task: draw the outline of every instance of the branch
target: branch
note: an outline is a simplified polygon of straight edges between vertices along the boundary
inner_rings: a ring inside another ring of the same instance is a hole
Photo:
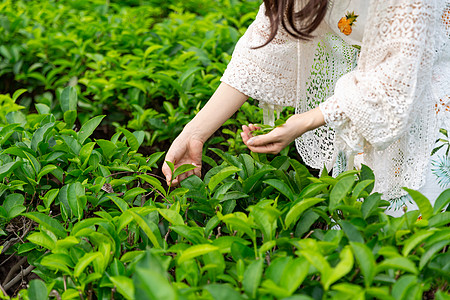
[[[1,284],[0,285],[0,290],[3,294],[4,296],[9,297],[8,295]]]
[[[5,285],[12,277],[15,272],[19,270],[26,261],[27,259],[26,257],[22,257],[24,258],[20,259],[18,263],[17,263],[11,268],[3,282],[3,285]]]
[[[35,267],[31,265],[30,265],[22,272],[15,277],[9,282],[4,286],[5,291],[7,291],[21,280],[31,272]]]

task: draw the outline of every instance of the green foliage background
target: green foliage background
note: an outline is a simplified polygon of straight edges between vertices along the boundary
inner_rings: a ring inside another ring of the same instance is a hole
[[[382,195],[372,192],[375,177],[369,168],[347,172],[334,179],[325,173],[320,177],[313,176],[287,149],[276,157],[245,152],[235,128],[246,122],[259,123],[262,117],[257,107],[248,102],[209,143],[203,159],[208,167],[203,178],[189,177],[177,188],[169,186],[158,176],[164,150],[211,95],[218,84],[235,44],[256,14],[259,1],[203,0],[182,1],[130,0],[126,1],[80,0],[43,1],[31,0],[1,0],[0,6],[0,175],[0,262],[11,256],[25,256],[28,267],[22,272],[32,271],[41,279],[31,280],[26,288],[20,289],[10,281],[2,284],[8,296],[0,290],[0,298],[35,299],[416,299],[426,298],[448,299],[450,230],[449,191],[445,191],[432,207],[427,199],[417,191],[407,190],[421,209],[395,219],[384,214]],[[178,174],[190,171],[190,164],[173,171]]]

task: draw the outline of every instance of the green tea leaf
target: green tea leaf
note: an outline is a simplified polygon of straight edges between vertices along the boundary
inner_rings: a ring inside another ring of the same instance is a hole
[[[185,164],[177,168],[176,169],[173,174],[173,178],[177,178],[178,176],[194,169],[199,168],[195,166],[190,164]]]
[[[163,275],[155,271],[150,269],[137,268],[133,276],[133,280],[135,288],[135,299],[162,300],[160,299],[169,300],[178,300],[177,294],[174,288],[170,284],[167,278]]]
[[[28,91],[25,89],[19,89],[15,91],[12,97],[13,102],[16,102],[19,97],[24,93]]]
[[[41,261],[40,263],[44,266],[52,270],[56,270],[64,273],[68,275],[72,274],[71,268],[72,270],[74,266],[71,257],[65,254],[49,254],[51,255],[44,256]]]
[[[421,230],[417,232],[416,232],[409,238],[404,242],[404,246],[402,251],[402,255],[406,257],[412,249],[414,249],[417,245],[421,243],[430,236],[434,234],[434,231],[430,230]]]
[[[352,270],[354,261],[353,254],[351,250],[349,244],[342,249],[339,255],[340,261],[336,266],[331,272],[326,274],[322,274],[323,277],[322,280],[325,290],[328,290],[331,284],[332,284],[347,274]]]
[[[66,127],[68,129],[72,129],[77,117],[77,111],[75,110],[67,110],[69,111],[65,111],[64,114],[63,118],[65,123],[67,124]]]
[[[25,200],[22,194],[11,194],[6,197],[6,198],[3,204],[3,207],[6,211],[8,220],[9,219],[13,219],[27,209],[24,205],[23,206]]]
[[[56,243],[49,235],[44,232],[40,231],[42,232],[34,232],[30,234],[27,238],[29,241],[35,244],[48,249],[52,251],[55,247]]]
[[[310,198],[302,200],[301,200],[292,207],[288,212],[285,219],[285,229],[290,228],[291,225],[296,223],[304,211],[318,203],[319,203],[325,200],[321,198]]]
[[[106,115],[99,115],[101,116],[96,116],[84,123],[80,129],[78,133],[78,141],[82,146],[88,137],[92,135],[92,134],[99,125],[105,116]]]
[[[99,252],[90,252],[88,253],[87,253],[81,257],[75,266],[73,274],[74,277],[80,277],[81,274],[88,266],[90,264],[95,260],[101,258],[102,258],[102,254]]]
[[[137,196],[142,194],[146,192],[147,191],[140,187],[136,187],[129,190],[124,194],[123,199],[124,201],[129,202],[130,200],[134,200]]]
[[[412,290],[413,286],[417,284],[417,277],[412,275],[405,275],[401,277],[400,277],[395,283],[392,288],[392,296],[396,299],[411,299],[411,298],[407,297],[408,293]],[[416,297],[412,298],[412,299],[417,299]]]
[[[68,204],[74,216],[80,219],[83,217],[85,204],[84,206],[79,200],[81,197],[85,196],[85,190],[81,183],[80,182],[76,182],[68,185],[67,192],[67,196]]]
[[[289,295],[292,295],[303,282],[307,275],[309,270],[309,264],[307,260],[302,257],[298,257],[289,262],[284,269],[283,273],[280,279],[280,285],[288,291]]]
[[[251,215],[254,219],[254,221],[258,226],[264,236],[264,242],[271,241],[275,235],[276,228],[277,226],[276,221],[281,212],[274,208],[269,206],[265,207],[260,207],[256,206],[251,209]]]
[[[338,222],[340,223],[339,224],[342,228],[346,236],[348,237],[349,241],[353,242],[364,243],[364,239],[361,234],[358,230],[353,224],[348,221],[344,221],[342,220]]]
[[[131,132],[124,128],[118,128],[119,131],[123,133],[132,151],[136,151],[138,150],[140,145],[136,137]]]
[[[76,111],[77,109],[77,102],[78,102],[76,89],[73,87],[68,86],[61,93],[60,98],[60,102],[61,108],[64,113],[67,111],[72,110]]]
[[[107,199],[108,198],[112,201],[118,206],[121,211],[121,212],[125,212],[129,208],[128,203],[121,198],[120,198],[116,196],[111,196],[107,195]]]
[[[261,281],[264,265],[264,263],[262,259],[258,259],[260,260],[253,261],[246,269],[244,273],[244,278],[242,282],[242,285],[244,290],[248,296],[252,299],[256,299],[257,291]]]
[[[48,133],[55,125],[55,123],[48,123],[37,129],[33,135],[31,142],[31,148],[35,151],[39,150],[38,149],[39,144],[43,142],[44,138]]]
[[[446,212],[439,213],[430,218],[428,222],[428,227],[430,228],[435,227],[439,227],[444,226],[450,223],[450,212],[446,211]]]
[[[88,163],[93,150],[96,143],[95,142],[91,142],[86,144],[80,149],[79,156],[80,159],[83,164],[82,167],[84,169]]]
[[[208,184],[210,191],[213,191],[216,186],[226,178],[235,173],[241,170],[241,169],[238,168],[233,166],[228,166],[230,167],[226,167],[219,172],[213,176],[211,178]]]
[[[320,193],[330,185],[323,183],[311,183],[303,189],[300,193],[298,197],[299,199],[306,198],[311,198],[318,195]]]
[[[418,271],[415,265],[412,261],[405,257],[393,257],[395,258],[390,258],[383,261],[378,265],[376,269],[376,273],[378,273],[386,269],[392,269],[401,270],[415,274],[418,274]]]
[[[294,194],[292,190],[287,184],[280,180],[276,179],[268,179],[270,180],[266,180],[263,182],[275,188],[276,189],[290,200],[293,201],[294,201]]]
[[[150,240],[155,248],[162,248],[162,240],[161,238],[159,229],[156,224],[153,223],[144,218],[140,215],[130,210],[129,212],[132,214],[134,219],[142,229]]]
[[[202,244],[198,245],[195,245],[190,247],[182,252],[178,259],[178,264],[180,264],[188,260],[208,253],[213,251],[217,251],[220,249],[219,248],[210,244]]]
[[[55,219],[50,217],[49,216],[42,213],[36,212],[28,212],[30,213],[25,213],[22,215],[36,222],[59,237],[62,238],[66,236],[66,231],[62,225]]]
[[[233,214],[229,214],[222,217],[222,221],[226,224],[239,232],[242,232],[247,234],[251,239],[255,239],[255,234],[252,229],[252,228],[249,223],[248,220],[241,218],[238,217],[236,212]]]
[[[354,176],[347,176],[342,178],[342,179],[338,181],[331,191],[330,196],[330,200],[329,207],[330,211],[334,211],[339,204],[347,195],[351,190],[352,189],[355,178]]]
[[[449,245],[450,243],[450,241],[448,240],[443,240],[445,241],[436,242],[438,243],[432,245],[431,247],[427,249],[425,253],[421,256],[419,266],[419,270],[422,270],[426,265],[433,257],[437,252],[441,251],[444,247]]]
[[[36,279],[29,282],[28,295],[29,299],[32,300],[38,300],[47,299],[49,293],[45,284],[42,280],[41,280]]]
[[[371,185],[373,185],[374,181],[375,180],[363,180],[365,181],[358,182],[352,192],[352,196],[355,200],[361,197],[361,194]]]
[[[39,182],[42,177],[48,174],[57,169],[57,167],[53,165],[47,165],[42,168],[37,177],[37,182]]]
[[[315,267],[321,274],[323,279],[324,276],[330,276],[326,274],[331,274],[331,269],[330,265],[323,255],[322,254],[312,250],[308,249],[306,250],[300,250],[301,255],[302,255],[307,259],[309,263]]]
[[[117,290],[125,299],[130,300],[134,300],[134,294],[135,292],[134,287],[133,280],[127,277],[123,276],[111,276],[109,278],[114,285],[117,289]]]
[[[210,293],[214,300],[242,300],[244,299],[233,287],[228,284],[207,284],[209,285],[205,285],[204,289],[208,291]]]
[[[417,191],[411,189],[405,188],[404,188],[410,195],[419,208],[419,210],[424,220],[428,220],[433,214],[433,209],[429,201],[424,195]]]
[[[360,267],[361,272],[364,276],[365,287],[370,287],[372,283],[375,273],[375,268],[376,264],[374,256],[372,252],[365,244],[356,242],[350,242],[354,255]]]
[[[364,200],[361,207],[361,211],[363,215],[363,218],[366,219],[372,215],[377,209],[379,206],[381,199],[381,194],[379,193],[374,193],[369,196],[365,199]]]
[[[178,212],[168,209],[158,209],[158,211],[167,221],[173,225],[185,225],[184,222],[183,218],[181,216]]]
[[[167,196],[167,194],[162,185],[160,181],[154,177],[146,174],[141,174],[143,175],[138,175],[137,177],[143,180],[149,184],[154,189],[158,190],[162,195]]]
[[[450,202],[450,189],[446,189],[439,195],[434,204],[434,208],[433,213],[435,214],[443,210],[447,204],[448,205]]]
[[[1,166],[0,167],[0,179],[3,180],[3,178],[7,176],[8,174],[12,172],[18,167],[22,164],[22,162],[16,161],[14,162],[12,162],[6,163]]]

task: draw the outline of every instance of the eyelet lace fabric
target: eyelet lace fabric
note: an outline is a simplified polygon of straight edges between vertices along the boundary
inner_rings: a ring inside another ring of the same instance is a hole
[[[365,27],[361,53],[338,37],[324,22],[316,32],[316,38],[307,42],[294,41],[281,29],[274,41],[261,49],[251,49],[266,42],[270,26],[262,7],[255,21],[239,42],[222,80],[247,95],[267,103],[277,105],[293,105],[296,100],[296,109],[299,113],[319,106],[324,115],[327,125],[305,134],[296,141],[297,148],[305,163],[315,168],[332,167],[338,155],[345,154],[349,159],[354,154],[363,152],[362,162],[373,169],[376,177],[375,190],[383,193],[385,199],[392,199],[404,195],[403,186],[418,190],[425,182],[425,175],[429,167],[430,155],[438,130],[438,118],[448,118],[448,114],[436,115],[436,107],[439,103],[448,102],[450,91],[450,57],[449,26],[444,17],[450,6],[450,0],[374,0],[370,2],[367,22]]]
[[[232,59],[222,77],[221,81],[226,83],[248,96],[261,101],[280,106],[296,106],[298,62],[296,41],[283,30],[280,30],[272,41],[267,45],[261,48],[254,48],[264,44],[268,39],[270,32],[270,23],[265,14],[264,6],[262,5],[255,20],[249,27],[244,35],[238,42],[233,53]]]

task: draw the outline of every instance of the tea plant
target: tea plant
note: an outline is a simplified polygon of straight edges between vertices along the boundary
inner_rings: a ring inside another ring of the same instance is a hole
[[[67,86],[75,87],[79,95],[78,119],[82,124],[93,115],[106,114],[105,123],[110,125],[114,122],[127,125],[129,129],[146,131],[145,139],[147,144],[153,145],[166,140],[173,140],[195,113],[209,98],[216,87],[238,39],[255,16],[258,5],[258,1],[213,1],[177,2],[167,1],[161,5],[155,5],[155,1],[106,1],[102,0],[88,1],[21,1],[3,0],[0,4],[0,79],[0,91],[10,92],[14,88],[25,88],[30,94],[26,107],[30,106],[30,101],[43,102],[51,108],[59,108],[53,100],[61,89]],[[45,96],[44,92],[51,92],[52,97]]]
[[[110,140],[91,137],[104,116],[93,117],[78,129],[71,123],[75,117],[76,94],[70,86],[60,94],[60,105],[64,115],[61,120],[48,113],[32,114],[20,119],[20,111],[7,114],[8,123],[0,130],[1,155],[0,215],[4,237],[2,254],[26,255],[29,268],[41,279],[30,281],[28,289],[22,289],[16,296],[22,299],[82,299],[86,298],[109,299],[253,299],[415,299],[431,293],[438,299],[445,299],[449,278],[449,211],[443,211],[450,201],[450,194],[447,190],[437,199],[434,208],[420,192],[407,189],[421,211],[411,211],[398,219],[384,215],[382,207],[387,205],[380,194],[372,192],[374,177],[370,169],[364,166],[361,171],[348,171],[335,178],[328,176],[325,171],[321,177],[313,177],[304,166],[294,159],[282,155],[269,159],[266,155],[244,154],[235,156],[217,149],[211,149],[222,161],[211,168],[202,179],[192,176],[183,181],[180,187],[171,187],[152,174],[163,153],[144,157],[137,152],[144,134],[120,128]],[[194,166],[186,165],[174,171],[174,177],[190,170]],[[16,234],[24,242],[8,243]],[[26,221],[28,228],[18,228],[15,224]],[[3,287],[7,293],[14,284],[8,282]]]

